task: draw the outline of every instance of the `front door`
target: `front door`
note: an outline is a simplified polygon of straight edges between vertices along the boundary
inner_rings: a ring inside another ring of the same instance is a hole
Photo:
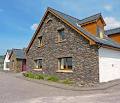
[[[23,60],[22,63],[22,71],[26,71],[26,60]]]

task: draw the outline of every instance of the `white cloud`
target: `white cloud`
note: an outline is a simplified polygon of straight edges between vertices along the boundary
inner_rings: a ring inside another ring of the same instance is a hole
[[[112,17],[105,17],[104,19],[106,23],[106,25],[105,29],[111,29],[115,28],[120,27],[120,20],[119,22],[116,18]]]
[[[108,5],[104,5],[104,7],[107,11],[111,11],[113,9],[112,5],[106,4]]]
[[[35,22],[31,27],[32,30],[36,30],[38,26],[37,22],[36,24]]]

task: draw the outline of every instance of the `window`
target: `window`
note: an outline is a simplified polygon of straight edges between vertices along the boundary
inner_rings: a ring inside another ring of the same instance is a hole
[[[104,29],[100,27],[98,27],[98,35],[100,38],[104,38]]]
[[[65,39],[64,37],[65,37],[64,33],[64,29],[60,29],[62,30],[58,30],[59,34],[58,37],[58,41],[61,41]]]
[[[72,70],[72,57],[66,57],[64,58],[59,58],[58,61],[58,68],[61,70]]]
[[[46,23],[52,22],[52,18],[48,18],[50,19],[46,20]]]
[[[35,65],[36,69],[42,69],[42,59],[39,59],[35,60]]]
[[[6,62],[6,68],[9,68],[10,62]]]
[[[39,47],[42,46],[42,36],[40,36],[39,38],[38,36],[39,44],[38,43]]]

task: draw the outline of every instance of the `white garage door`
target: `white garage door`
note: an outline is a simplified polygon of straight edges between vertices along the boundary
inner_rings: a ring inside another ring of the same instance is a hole
[[[101,47],[99,50],[99,76],[100,82],[105,82],[116,79],[120,79],[120,51],[110,49],[104,48]]]

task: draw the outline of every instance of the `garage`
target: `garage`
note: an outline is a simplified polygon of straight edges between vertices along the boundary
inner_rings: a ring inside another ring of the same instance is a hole
[[[120,51],[119,50],[111,49],[102,47],[100,48],[99,49],[99,78],[100,82],[106,82],[116,79],[120,79]]]

